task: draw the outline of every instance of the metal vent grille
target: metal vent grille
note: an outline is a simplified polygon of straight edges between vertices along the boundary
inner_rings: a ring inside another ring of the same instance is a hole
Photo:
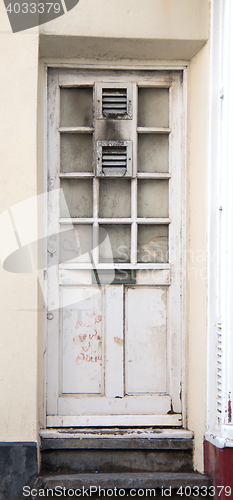
[[[97,176],[130,177],[132,176],[132,141],[96,141],[96,172]]]
[[[104,173],[108,173],[109,169],[113,169],[118,171],[120,170],[126,172],[127,166],[127,147],[125,146],[113,146],[109,147],[107,146],[103,146],[102,151],[102,169]]]
[[[121,117],[127,114],[127,88],[102,88],[102,112],[103,116],[108,117],[112,116],[113,117],[117,116]]]

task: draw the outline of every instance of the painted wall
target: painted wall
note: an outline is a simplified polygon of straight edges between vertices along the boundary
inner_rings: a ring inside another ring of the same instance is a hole
[[[0,123],[1,155],[0,214],[15,204],[36,194],[37,190],[37,158],[36,154],[37,134],[37,91],[38,29],[30,30],[24,33],[12,34],[9,22],[5,11],[3,2],[0,2],[0,65],[1,69],[0,88],[0,97],[1,119]],[[37,280],[35,274],[21,274],[5,272],[0,266],[0,302],[1,306],[0,341],[1,360],[0,365],[0,410],[1,418],[0,441],[35,441],[37,434]],[[1,249],[4,245],[4,241],[1,236]]]
[[[209,35],[209,0],[159,0],[116,0],[80,0],[76,7],[65,15],[52,22],[44,24],[40,29],[40,33],[68,36],[103,37],[124,38],[151,38],[177,40],[206,40]]]
[[[208,130],[209,108],[209,42],[191,61],[188,73],[188,136],[187,159],[187,402],[188,428],[195,432],[195,466],[198,470],[202,470],[203,452],[203,439],[206,427],[206,409],[207,331],[207,236],[208,214],[207,210],[208,202],[208,176]]]
[[[177,59],[188,60],[199,51],[209,36],[209,18],[210,0],[149,0],[145,0],[142,4],[141,0],[80,0],[75,8],[55,21],[40,26],[40,55],[49,58],[94,58],[98,60],[133,59]]]

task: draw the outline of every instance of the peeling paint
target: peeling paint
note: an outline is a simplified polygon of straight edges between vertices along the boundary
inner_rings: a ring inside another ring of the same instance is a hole
[[[114,341],[117,345],[122,346],[123,346],[123,339],[122,339],[118,337],[114,337]]]

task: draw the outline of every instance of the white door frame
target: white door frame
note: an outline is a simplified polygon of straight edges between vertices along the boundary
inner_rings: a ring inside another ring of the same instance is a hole
[[[149,68],[144,66],[117,66],[97,65],[91,67],[93,69],[124,69],[137,70],[144,69],[153,71],[156,70],[183,70],[183,122],[183,129],[182,146],[183,152],[182,154],[183,160],[181,168],[182,173],[181,177],[182,183],[181,187],[182,199],[181,207],[182,217],[182,266],[181,271],[182,275],[181,284],[181,294],[183,295],[182,310],[182,317],[181,326],[182,332],[181,336],[182,374],[180,395],[182,402],[182,407],[183,427],[186,427],[186,404],[185,397],[186,393],[185,384],[185,321],[186,314],[185,297],[186,284],[185,277],[185,237],[186,233],[185,222],[185,215],[186,209],[185,205],[186,197],[186,177],[185,173],[186,169],[186,117],[187,83],[186,66],[172,66],[167,67],[151,66]],[[127,419],[118,417],[117,421],[111,418],[105,425],[126,425],[126,420],[128,425],[148,425],[163,425],[177,425],[176,415],[168,415],[167,424],[164,423],[164,416],[156,415],[154,419],[149,418],[145,415],[138,415],[136,419],[129,416]],[[68,416],[62,417],[47,417],[47,427],[55,426],[96,425],[100,425],[104,418],[96,416],[89,424],[86,418],[82,419],[77,423],[76,417]],[[58,67],[77,69],[85,69],[85,65],[67,65],[65,64]],[[47,161],[45,161],[45,191],[47,191]],[[45,282],[44,297],[47,297],[47,280],[45,271]],[[44,322],[48,325],[47,315],[47,311],[45,311]],[[45,385],[47,385],[47,370],[45,366]],[[47,68],[56,65],[46,64],[46,76],[47,74]],[[45,343],[47,347],[47,332],[45,335],[46,341]],[[45,120],[47,124],[47,106]],[[47,137],[47,125],[46,126],[46,139]],[[176,277],[173,275],[172,280]],[[88,69],[90,69],[89,65],[87,65]]]

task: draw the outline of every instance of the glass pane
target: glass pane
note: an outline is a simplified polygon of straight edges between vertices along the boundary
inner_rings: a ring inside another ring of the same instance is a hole
[[[130,262],[130,245],[131,237],[130,239],[131,229],[130,225],[100,225],[100,231],[102,231],[101,237],[101,241],[99,248],[99,260],[101,263],[108,262]],[[103,239],[103,231],[106,231],[105,235],[105,239]]]
[[[91,263],[92,239],[92,225],[70,225],[68,226],[61,226],[60,239],[60,262],[65,264],[66,261]]]
[[[93,161],[93,157],[92,134],[66,134],[61,133],[61,172],[93,172],[93,167],[92,163]]]
[[[102,180],[101,178],[100,183],[100,190],[99,213],[99,217],[130,217],[131,213],[131,203],[130,188],[131,182],[130,180],[114,179]]]
[[[138,99],[138,126],[153,127],[168,127],[169,123],[169,89],[149,88],[139,88]]]
[[[77,180],[71,179],[61,179],[61,187],[65,198],[61,197],[60,210],[61,217],[92,217],[92,201],[93,197],[92,192],[92,180],[86,179]]]
[[[169,144],[168,135],[144,134],[138,134],[138,172],[147,172],[151,173],[156,172],[168,172],[168,146]]]
[[[61,126],[78,126],[91,127],[93,123],[93,102],[92,104],[93,96],[93,92],[92,88],[61,88],[61,106],[60,110],[61,122],[60,121]]]
[[[138,262],[142,262],[147,263],[147,262],[156,263],[168,262],[168,225],[143,225],[139,224],[138,227]]]
[[[138,180],[138,217],[168,217],[168,180]]]

